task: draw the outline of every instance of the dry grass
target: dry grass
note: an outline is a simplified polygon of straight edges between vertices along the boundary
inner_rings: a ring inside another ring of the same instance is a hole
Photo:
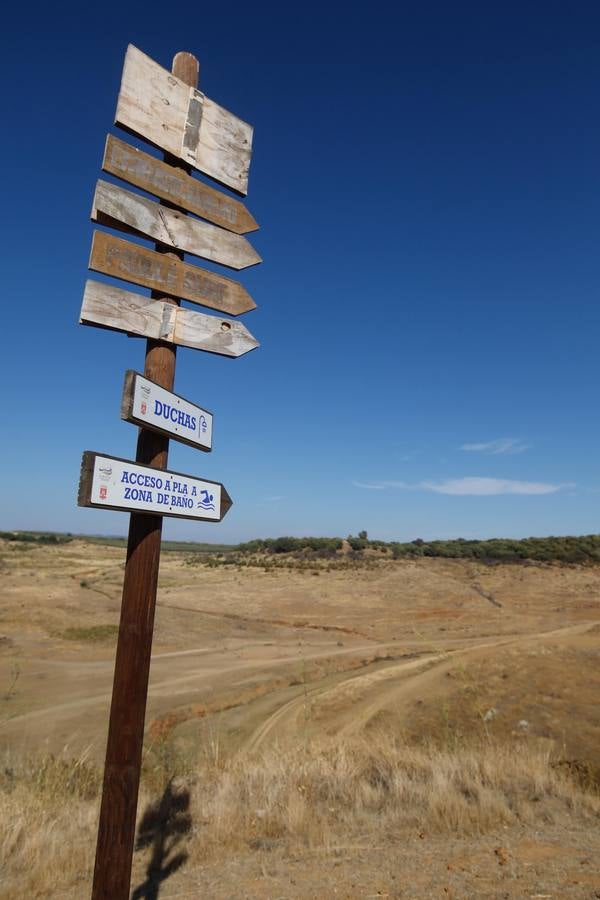
[[[0,787],[0,897],[4,900],[17,897],[37,897],[52,896],[47,886],[66,889],[88,880],[93,862],[93,836],[97,823],[97,798],[100,782],[99,773],[87,764],[85,757],[70,762],[65,758],[46,756],[40,759],[31,758],[14,761],[7,757],[2,764]],[[87,891],[87,884],[82,889],[82,895]]]
[[[360,835],[378,842],[407,829],[460,833],[485,832],[506,824],[542,822],[552,824],[600,815],[600,800],[584,793],[552,767],[547,753],[525,748],[485,746],[454,751],[410,748],[383,734],[370,741],[360,737],[345,743],[314,744],[295,751],[280,752],[271,749],[253,760],[238,756],[216,772],[202,769],[192,790],[192,807],[196,814],[198,850],[206,851],[233,840],[240,846],[274,840],[286,845],[325,846]]]
[[[151,800],[155,805],[173,773],[179,775],[169,788],[174,796],[185,794],[186,819],[192,824],[183,838],[191,865],[219,857],[223,852],[252,853],[278,848],[285,853],[305,847],[329,850],[356,838],[365,844],[393,843],[401,834],[418,831],[459,834],[486,833],[506,825],[576,825],[600,819],[600,798],[580,790],[574,782],[551,765],[548,754],[526,748],[486,746],[456,750],[410,748],[383,734],[369,740],[312,744],[287,752],[274,747],[253,758],[243,754],[222,761],[214,748],[199,761],[177,759],[172,745],[156,745],[146,757],[144,781],[139,808],[142,815]],[[82,759],[74,762],[48,757],[4,763],[1,785],[0,838],[1,899],[85,894],[92,870],[99,791],[99,773]],[[161,827],[170,828],[168,816]]]

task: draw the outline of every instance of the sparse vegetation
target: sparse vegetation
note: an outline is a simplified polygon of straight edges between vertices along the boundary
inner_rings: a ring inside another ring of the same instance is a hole
[[[549,755],[535,749],[489,746],[454,751],[410,748],[383,733],[367,741],[360,738],[306,745],[285,751],[275,747],[253,758],[243,753],[225,760],[212,748],[206,748],[202,759],[187,759],[157,747],[146,762],[139,807],[140,815],[178,772],[177,787],[190,795],[189,818],[193,826],[184,840],[190,863],[231,854],[257,854],[278,849],[289,853],[312,847],[332,852],[334,847],[357,839],[365,847],[393,844],[410,833],[479,834],[510,825],[560,824],[596,828],[600,814],[600,799],[577,786],[566,771],[552,766]],[[17,896],[44,897],[50,883],[56,892],[82,888],[91,875],[101,774],[83,758],[50,757],[4,760],[0,782],[3,815],[0,820],[0,865],[4,874],[0,895],[3,900]]]
[[[529,560],[545,562],[586,563],[600,563],[600,535],[532,537],[522,539],[496,538],[487,540],[469,539],[438,540],[426,541],[420,538],[407,542],[386,541],[369,539],[367,531],[361,530],[357,536],[349,535],[346,540],[356,559],[368,551],[379,551],[383,558],[388,557],[395,559],[423,557],[457,559],[474,559],[484,562],[520,562]],[[163,551],[186,552],[203,557],[217,558],[217,565],[228,564],[239,565],[240,556],[247,558],[262,554],[271,556],[295,554],[305,557],[312,554],[319,558],[334,559],[342,554],[343,540],[335,537],[300,537],[283,536],[275,538],[256,539],[236,545],[213,544],[188,541],[162,541]],[[48,532],[4,531],[0,533],[0,541],[27,544],[65,544],[77,539],[96,544],[126,548],[126,537],[110,536],[88,536]]]
[[[0,534],[0,540],[18,543],[41,544],[50,544],[48,545],[70,543],[73,539],[73,535],[69,533],[65,534],[50,532],[9,531],[2,531]]]
[[[188,564],[203,565],[213,568],[224,566],[261,568],[266,572],[284,569],[313,572],[316,564],[328,571],[352,568],[374,567],[387,560],[415,559],[422,558],[471,559],[489,565],[500,562],[511,563],[541,562],[569,564],[594,564],[600,562],[600,536],[530,538],[519,540],[510,539],[427,541],[420,539],[405,543],[370,540],[365,530],[356,536],[350,535],[346,539],[349,549],[343,550],[343,540],[336,538],[302,538],[282,537],[270,539],[258,539],[238,545],[227,552],[195,553],[187,559]]]
[[[510,869],[495,856],[496,848],[549,842],[561,848],[554,871],[544,863],[545,883],[534,868],[512,856],[510,873],[522,894],[566,896],[580,858],[597,857],[599,804],[597,670],[600,569],[592,556],[597,538],[532,539],[528,551],[571,549],[586,540],[589,552],[583,565],[553,558],[532,565],[523,555],[499,565],[489,549],[505,552],[528,542],[415,542],[395,548],[360,532],[354,550],[350,539],[303,539],[290,551],[287,537],[268,547],[199,551],[186,542],[182,552],[163,555],[159,593],[151,707],[145,745],[138,821],[159,803],[169,781],[188,795],[191,825],[176,848],[190,854],[187,864],[165,887],[165,895],[194,895],[199,878],[207,874],[211,897],[253,896],[255,872],[280,872],[256,888],[273,896],[395,896],[397,873],[439,862],[436,887],[449,885],[453,896],[484,896],[481,877],[500,889]],[[112,669],[125,548],[77,541],[64,544],[0,541],[4,599],[1,617],[3,747],[8,753],[0,762],[0,898],[53,896],[73,900],[90,893],[106,715]],[[72,749],[61,756],[19,756],[26,733],[31,747],[61,748],[61,735],[72,734]],[[132,888],[145,880],[150,848],[135,853]],[[449,872],[461,841],[477,873]],[[412,897],[430,896],[430,882],[418,889],[407,877]],[[352,883],[364,861],[362,889]],[[586,886],[598,876],[589,863]],[[88,757],[71,758],[89,743]],[[382,859],[392,874],[381,876]]]
[[[105,624],[82,627],[70,627],[61,632],[60,637],[67,640],[87,642],[97,642],[115,639],[119,630],[118,625]]]
[[[354,553],[349,556],[331,554],[327,551],[301,551],[292,553],[278,553],[274,555],[265,552],[249,553],[233,553],[222,556],[217,555],[209,556],[195,554],[186,559],[187,565],[201,565],[209,568],[232,567],[242,570],[247,567],[261,569],[266,573],[272,572],[293,571],[308,574],[321,571],[346,571],[350,569],[374,568],[378,563],[370,557]]]
[[[277,554],[308,551],[329,553],[333,554],[342,548],[342,540],[338,538],[314,537],[291,537],[285,536],[276,538],[262,539],[257,539],[237,545],[235,549],[239,553],[253,554],[259,552]]]
[[[537,561],[576,563],[600,562],[600,535],[594,535],[515,539],[468,540],[464,539],[423,541],[420,537],[410,542],[387,542],[369,539],[367,532],[363,530],[357,536],[349,535],[346,541],[354,553],[362,554],[366,551],[378,551],[395,559],[427,557],[433,558],[474,559],[484,562],[519,562],[528,560]],[[342,549],[342,540],[335,538],[281,538],[254,540],[237,546],[236,551],[243,554],[284,554],[323,550],[334,556]]]
[[[234,549],[233,545],[217,544],[189,541],[175,541],[163,540],[161,543],[161,551],[170,552],[187,552],[203,554],[225,553],[230,552]],[[81,535],[77,538],[88,543],[113,547],[126,548],[127,544],[127,538],[118,536],[93,536]]]
[[[394,558],[436,557],[466,559],[470,558],[488,562],[501,561],[505,562],[536,561],[575,563],[600,563],[600,535],[584,535],[586,536],[568,537],[527,538],[520,540],[506,539],[472,540],[459,539],[444,541],[425,541],[418,539],[410,543],[393,543],[389,545]]]
[[[75,540],[81,540],[87,543],[123,548],[127,547],[127,538],[120,536],[84,535],[75,535],[68,533],[21,531],[0,531],[0,540],[13,543],[41,545],[54,545],[70,543]],[[217,544],[189,541],[162,541],[161,550],[171,552],[183,551],[208,554],[217,553],[227,553],[234,549],[233,545]]]

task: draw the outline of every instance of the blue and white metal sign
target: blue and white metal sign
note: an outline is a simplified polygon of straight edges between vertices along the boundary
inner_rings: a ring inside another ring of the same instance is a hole
[[[220,521],[233,503],[222,484],[113,457],[85,450],[82,460],[78,500],[78,506],[102,508],[207,521]]]
[[[134,371],[127,370],[125,379],[121,409],[121,418],[152,430],[157,431],[203,451],[210,451],[212,447],[213,416],[210,412],[161,387],[149,379]]]

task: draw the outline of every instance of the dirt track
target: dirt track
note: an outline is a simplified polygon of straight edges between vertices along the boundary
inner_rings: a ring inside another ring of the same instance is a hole
[[[311,572],[213,569],[190,564],[183,553],[163,554],[147,714],[148,742],[167,736],[185,761],[197,759],[203,746],[261,755],[261,750],[330,736],[336,739],[383,729],[410,742],[431,742],[453,747],[465,739],[540,743],[558,760],[594,767],[600,742],[600,567],[506,566],[485,567],[471,563],[435,560],[381,563],[371,568]],[[110,634],[118,623],[123,554],[120,550],[75,542],[64,547],[0,548],[3,598],[0,623],[0,746],[17,756],[21,750],[79,753],[85,749],[99,763],[103,758],[116,645]],[[380,846],[344,843],[318,851],[305,846],[290,856],[270,849],[251,850],[217,865],[192,860],[161,887],[161,897],[311,898],[315,896],[437,898],[593,897],[599,885],[597,837],[585,826],[528,831],[519,827],[469,840],[416,832]],[[135,880],[144,881],[143,863],[136,855]],[[80,883],[63,900],[81,897]]]
[[[324,730],[329,734],[345,735],[361,731],[384,708],[405,708],[408,702],[443,687],[439,682],[459,660],[462,664],[500,646],[527,647],[586,633],[590,626],[578,625],[519,638],[490,640],[461,649],[447,649],[434,654],[425,654],[414,659],[382,663],[375,663],[362,672],[337,675],[325,680],[325,683],[309,688],[299,696],[285,703],[261,723],[246,743],[246,749],[255,750],[265,743],[292,737],[307,726],[299,721],[306,706],[309,705],[313,731]]]
[[[233,745],[252,749],[310,733],[347,734],[392,719],[398,728],[422,719],[434,696],[444,702],[461,686],[462,696],[473,696],[453,674],[511,654],[510,671],[522,672],[523,686],[527,685],[526,665],[541,663],[532,655],[550,645],[557,660],[566,652],[574,662],[582,653],[582,672],[597,638],[585,634],[600,618],[600,573],[598,569],[502,566],[489,569],[469,563],[428,560],[384,564],[372,570],[322,571],[318,579],[304,573],[223,570],[189,566],[183,554],[165,554],[161,573],[147,715],[148,722],[176,714],[175,736],[196,741],[210,716]],[[5,692],[2,699],[0,741],[6,748],[43,746],[57,752],[67,745],[74,753],[86,747],[100,760],[103,754],[114,663],[114,640],[88,643],[64,639],[69,627],[118,622],[122,551],[75,542],[64,547],[3,550],[5,608],[0,666]],[[482,593],[498,599],[491,605]]]

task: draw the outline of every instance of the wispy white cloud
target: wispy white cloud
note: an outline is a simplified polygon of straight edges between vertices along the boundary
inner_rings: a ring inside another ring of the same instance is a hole
[[[353,481],[352,484],[356,487],[363,489],[374,490],[384,490],[392,488],[405,489],[411,489],[412,486],[402,481],[385,481],[363,482]]]
[[[373,490],[399,489],[423,491],[456,496],[487,496],[508,494],[519,495],[541,495],[557,493],[562,490],[575,487],[575,483],[557,483],[537,482],[480,477],[464,477],[455,479],[448,479],[440,481],[423,481],[413,484],[397,481],[353,482],[354,487]]]
[[[461,446],[460,450],[471,452],[481,452],[493,455],[506,454],[516,454],[521,453],[528,449],[530,445],[517,438],[500,438],[488,442],[466,443]]]
[[[574,483],[551,484],[553,483],[523,481],[481,477],[464,477],[456,479],[449,479],[438,482],[429,481],[421,482],[420,487],[425,490],[443,494],[461,496],[485,496],[507,494],[530,495],[541,495],[555,493],[566,488],[574,488]]]

